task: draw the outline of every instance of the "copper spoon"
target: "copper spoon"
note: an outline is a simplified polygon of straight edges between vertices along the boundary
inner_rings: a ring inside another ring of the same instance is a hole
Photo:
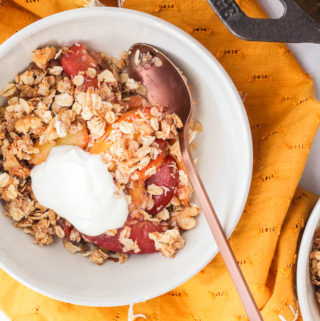
[[[129,76],[137,81],[141,81],[147,89],[147,97],[150,103],[157,104],[168,107],[169,112],[176,113],[180,118],[184,125],[182,129],[179,133],[179,139],[182,156],[189,177],[216,242],[246,311],[250,320],[255,321],[263,321],[262,317],[241,271],[211,202],[194,164],[188,141],[188,127],[192,112],[191,103],[191,95],[186,82],[178,68],[161,52],[150,45],[137,43],[130,48],[128,54],[128,70]]]

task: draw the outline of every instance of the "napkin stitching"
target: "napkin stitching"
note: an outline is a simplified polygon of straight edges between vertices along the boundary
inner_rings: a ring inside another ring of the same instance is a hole
[[[84,7],[92,7],[96,6],[96,0],[84,0],[85,4]]]
[[[293,314],[294,318],[292,321],[297,321],[298,319],[299,314],[298,309],[298,307],[296,311],[294,311],[294,307],[293,309],[292,305],[289,305],[289,307]],[[279,313],[279,319],[282,321],[287,321],[287,319],[286,319],[281,315]]]
[[[146,316],[143,314],[136,314],[135,316],[133,308],[134,304],[130,304],[129,306],[128,315],[128,321],[133,321],[137,318],[142,318],[146,319]]]

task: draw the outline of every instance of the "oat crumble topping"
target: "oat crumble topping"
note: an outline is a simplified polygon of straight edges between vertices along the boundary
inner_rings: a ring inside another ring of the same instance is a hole
[[[315,292],[317,300],[320,305],[320,229],[318,228],[315,233],[313,241],[312,253],[311,251],[310,256],[310,267],[312,283],[314,284],[315,288]]]
[[[192,189],[183,164],[177,134],[183,123],[176,114],[168,114],[164,106],[150,106],[146,99],[147,89],[140,83],[129,77],[127,67],[127,53],[123,52],[119,60],[98,52],[85,52],[89,62],[87,70],[76,71],[72,62],[64,65],[63,60],[67,61],[78,50],[87,50],[82,44],[75,44],[76,49],[48,47],[37,49],[32,52],[32,61],[26,70],[17,75],[0,93],[6,99],[6,103],[0,108],[0,144],[1,148],[0,195],[4,203],[5,215],[11,218],[15,226],[21,228],[26,233],[32,235],[35,243],[42,245],[50,245],[55,238],[63,239],[65,248],[72,254],[80,253],[96,264],[101,264],[107,260],[126,262],[130,253],[149,253],[153,247],[167,257],[174,257],[177,251],[184,247],[183,231],[192,229],[196,226],[199,207],[190,203]],[[129,205],[130,218],[127,225],[120,229],[106,231],[99,241],[82,234],[52,210],[44,207],[35,199],[31,187],[30,171],[32,167],[45,161],[52,148],[58,145],[75,145],[93,153],[100,154],[113,177],[117,188],[125,192]],[[176,184],[175,188],[154,182],[148,184],[149,180],[157,180],[157,174],[166,161],[167,154],[175,160],[168,165],[172,182]],[[159,67],[163,64],[157,57],[137,52],[135,61],[145,68],[152,65]],[[141,224],[152,232],[146,234],[148,246],[145,250],[138,241],[133,239],[137,232],[137,224]],[[189,139],[191,143],[196,134],[202,131],[201,124],[192,121]],[[101,247],[102,242],[108,242],[117,237],[117,250],[108,250]],[[314,282],[320,283],[320,276],[315,273]],[[163,205],[164,199],[169,202]]]

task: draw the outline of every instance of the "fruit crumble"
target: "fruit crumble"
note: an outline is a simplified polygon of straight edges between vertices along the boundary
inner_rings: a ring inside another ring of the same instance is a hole
[[[314,284],[315,288],[316,298],[319,303],[320,303],[320,229],[318,228],[315,233],[313,240],[313,244],[312,251],[310,254],[310,267],[312,283]]]
[[[72,46],[63,48],[47,47],[32,51],[32,61],[26,70],[18,75],[1,91],[1,95],[6,98],[6,103],[0,108],[0,132],[1,156],[0,195],[4,203],[4,214],[12,219],[15,225],[34,237],[34,242],[43,245],[50,245],[56,237],[63,239],[65,248],[72,253],[80,253],[94,263],[101,264],[106,260],[125,262],[130,254],[143,254],[161,251],[165,257],[174,257],[177,251],[184,247],[183,231],[193,229],[197,223],[196,219],[200,211],[199,207],[191,202],[192,189],[181,156],[177,131],[182,127],[182,122],[177,115],[168,113],[165,106],[152,105],[146,100],[147,89],[140,83],[129,77],[127,69],[127,53],[123,52],[119,60],[100,52],[89,51],[84,44],[76,43]],[[128,203],[129,215],[123,227],[109,231],[97,236],[91,236],[81,233],[69,222],[50,209],[43,206],[36,199],[32,191],[30,173],[33,167],[45,162],[53,147],[62,145],[73,145],[93,154],[100,155],[112,177],[117,188],[124,193]],[[191,122],[190,141],[202,129],[199,123]]]

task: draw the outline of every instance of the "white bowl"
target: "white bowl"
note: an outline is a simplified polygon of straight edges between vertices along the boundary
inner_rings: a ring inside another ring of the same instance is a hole
[[[314,288],[312,284],[310,270],[310,264],[309,255],[312,249],[314,235],[317,228],[320,227],[320,200],[319,200],[313,210],[304,231],[300,246],[298,258],[297,271],[297,288],[299,304],[302,315],[304,321],[320,320],[320,305],[316,300]]]
[[[130,10],[111,8],[88,8],[68,11],[40,20],[17,33],[0,46],[1,79],[0,77],[0,89],[30,62],[30,53],[34,48],[49,45],[69,45],[76,41],[82,41],[92,48],[116,56],[136,42],[146,42],[163,49],[184,72],[189,80],[198,109],[195,116],[201,121],[205,132],[199,136],[200,147],[198,168],[228,236],[232,233],[240,217],[245,204],[251,180],[252,162],[251,136],[247,118],[242,102],[235,87],[225,71],[213,56],[199,43],[187,34],[170,24],[153,16]],[[124,265],[109,262],[102,266],[96,266],[79,255],[72,255],[63,249],[61,240],[48,247],[42,247],[32,244],[31,238],[20,230],[13,227],[11,220],[0,215],[0,266],[20,282],[37,291],[50,297],[71,303],[92,306],[117,306],[146,300],[160,295],[176,287],[190,278],[202,269],[218,252],[217,247],[210,233],[203,215],[200,216],[198,226],[193,230],[185,233],[186,247],[173,259],[167,259],[158,254],[134,256]]]

